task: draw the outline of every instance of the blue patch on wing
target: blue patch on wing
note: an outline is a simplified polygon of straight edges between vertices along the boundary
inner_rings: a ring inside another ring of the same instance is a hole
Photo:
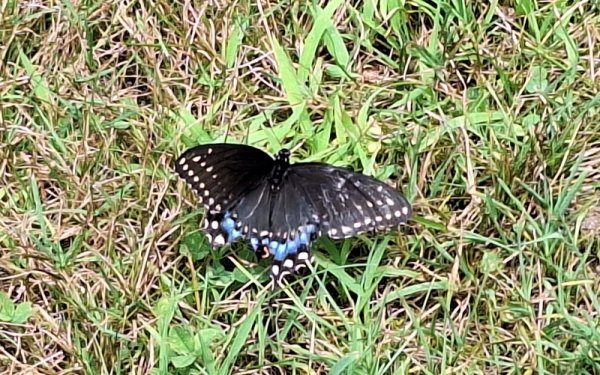
[[[284,261],[288,256],[296,254],[301,247],[308,246],[311,239],[317,230],[315,224],[308,224],[305,226],[299,227],[296,235],[283,242],[267,237],[262,238],[255,236],[249,237],[250,244],[255,252],[267,250],[273,256],[276,261]],[[247,237],[238,229],[239,225],[229,212],[225,212],[219,226],[226,239],[226,243],[231,243],[240,238]]]
[[[231,243],[233,242],[242,236],[242,233],[236,229],[236,224],[235,220],[231,216],[231,214],[227,212],[221,221],[220,226],[223,231],[226,235],[227,243]]]
[[[274,241],[269,244],[269,249],[271,253],[276,261],[282,261],[290,255],[296,254],[299,248],[308,245],[312,234],[316,233],[316,227],[310,223],[309,225],[299,228],[299,234],[294,237],[294,238],[282,243]]]
[[[221,222],[221,228],[228,233],[232,231],[233,230],[235,226],[235,221],[228,215],[230,214],[226,214],[224,218]]]

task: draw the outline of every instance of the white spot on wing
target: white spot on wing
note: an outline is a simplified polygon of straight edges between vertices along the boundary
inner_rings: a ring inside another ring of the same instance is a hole
[[[210,173],[214,168],[212,167],[214,166],[209,166],[211,167],[206,168],[206,171]]]
[[[379,222],[383,220],[384,219],[380,216],[376,216],[375,219],[375,221]]]
[[[186,163],[186,159],[185,158],[181,158],[179,162],[180,165],[184,165]]]
[[[383,188],[383,186],[379,185],[381,186],[378,186],[376,190],[378,191],[376,192],[382,192]]]
[[[209,205],[213,205],[214,203],[214,199],[213,198],[209,198],[208,203]]]
[[[192,159],[192,160],[197,163],[198,162],[200,161],[202,157],[201,156],[197,156]]]
[[[190,177],[194,175],[194,174],[193,170],[189,170],[188,172],[188,176],[190,176]]]
[[[389,213],[385,214],[386,221],[387,220],[391,220],[392,218],[392,214],[390,213]]]
[[[358,222],[357,222],[353,224],[353,227],[356,228],[360,228],[362,225],[362,223]]]
[[[208,148],[207,150],[207,154],[210,155],[213,151],[213,149],[212,148]]]
[[[402,212],[404,215],[408,215],[409,211],[408,207],[404,206],[406,207],[402,207]]]
[[[365,225],[369,225],[372,221],[369,217],[366,217],[364,221]]]
[[[298,253],[297,258],[299,260],[300,260],[304,261],[308,259],[308,255],[310,255],[306,252],[305,251]]]
[[[278,275],[280,270],[278,265],[272,265],[271,269],[271,273],[274,275]]]
[[[373,204],[369,201],[367,201],[367,206],[370,208],[374,207],[373,206]]]
[[[200,166],[203,168],[206,166],[206,162],[202,162],[201,164],[200,162]]]
[[[268,231],[264,230],[262,231],[261,231],[259,235],[262,237],[266,237],[269,233]]]
[[[184,170],[182,171],[187,171],[189,169],[189,165],[188,164],[184,164],[182,168]]]
[[[198,183],[200,179],[198,176],[194,176],[193,181],[196,183]]]
[[[204,183],[200,183],[199,187],[202,189],[206,188],[205,187],[205,184]]]
[[[394,205],[394,201],[392,199],[388,198],[386,198],[386,202],[389,206],[393,206]]]
[[[329,234],[333,236],[337,235],[338,231],[338,230],[334,228],[330,230],[329,229]]]
[[[225,241],[224,237],[220,234],[217,236],[216,236],[213,242],[217,245],[221,246],[224,245]]]
[[[284,261],[283,266],[286,268],[291,268],[295,265],[294,264],[293,260],[288,258]]]
[[[211,224],[211,228],[216,230],[217,228],[218,230],[219,224],[216,220],[214,221],[212,221]]]
[[[346,226],[342,226],[341,229],[344,234],[349,234],[353,233],[353,232],[352,228]]]
[[[206,190],[204,192],[204,196],[207,197],[208,197],[210,193],[208,192],[210,191]]]

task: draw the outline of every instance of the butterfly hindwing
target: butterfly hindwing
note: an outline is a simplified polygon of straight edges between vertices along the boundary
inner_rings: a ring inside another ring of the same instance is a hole
[[[178,158],[175,164],[175,169],[179,176],[187,182],[190,187],[198,196],[201,202],[207,209],[217,212],[225,211],[233,205],[247,193],[267,180],[273,165],[273,159],[267,154],[260,150],[250,146],[235,144],[209,144],[195,147],[188,150]]]
[[[276,242],[271,243],[269,250],[273,255],[273,264],[271,272],[278,282],[288,274],[294,274],[311,263],[314,258],[310,250],[310,243],[321,235],[319,216],[299,186],[288,182],[289,174],[280,189],[274,197],[270,214],[270,227]]]
[[[284,180],[274,191],[272,183],[265,183],[258,186],[243,196],[231,210],[237,220],[242,236],[249,241],[256,253],[261,254],[265,252],[273,258],[271,273],[278,283],[285,275],[294,273],[308,264],[312,259],[309,246],[310,242],[320,234],[318,230],[318,216],[312,212],[300,190],[292,185],[285,183],[285,177],[281,176]]]

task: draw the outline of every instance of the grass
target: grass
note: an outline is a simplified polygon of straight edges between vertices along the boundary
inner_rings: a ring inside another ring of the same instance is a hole
[[[163,0],[7,2],[0,4],[0,370],[7,374],[98,374],[153,373],[194,374],[600,374],[599,168],[600,164],[600,10],[598,2],[470,1],[266,2],[171,2]],[[415,216],[406,228],[384,236],[333,242],[324,238],[313,246],[318,260],[314,271],[273,296],[267,287],[266,263],[256,264],[243,246],[212,251],[205,245],[198,225],[203,215],[192,193],[173,175],[172,160],[186,148],[203,142],[244,142],[274,153],[283,146],[294,149],[293,159],[345,165],[396,184],[414,204]]]

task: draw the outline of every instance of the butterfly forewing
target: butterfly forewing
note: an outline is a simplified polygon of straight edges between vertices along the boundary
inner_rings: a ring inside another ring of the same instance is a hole
[[[390,186],[374,178],[345,169],[318,163],[304,163],[291,166],[288,175],[288,182],[293,185],[301,187],[310,205],[314,207],[314,211],[320,213],[320,223],[323,233],[334,239],[340,239],[371,231],[381,231],[394,228],[407,221],[412,213],[410,205],[402,195]]]
[[[198,146],[188,150],[178,158],[175,164],[175,170],[188,184],[196,193],[205,207],[212,211],[225,211],[267,179],[273,164],[273,159],[267,154],[256,148],[244,145],[234,144],[210,144]]]

